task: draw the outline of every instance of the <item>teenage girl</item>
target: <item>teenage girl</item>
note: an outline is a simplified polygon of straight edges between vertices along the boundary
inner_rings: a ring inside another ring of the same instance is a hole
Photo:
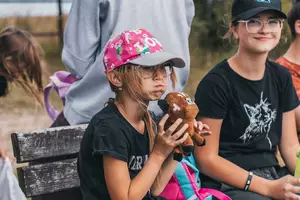
[[[214,134],[207,139],[207,145],[202,148],[196,148],[195,156],[201,172],[203,173],[201,177],[203,187],[209,187],[221,190],[233,199],[253,199],[257,200],[282,199],[300,199],[295,193],[300,193],[300,187],[296,186],[300,181],[288,174],[294,174],[296,163],[296,155],[299,145],[296,133],[295,114],[294,110],[298,107],[299,103],[292,81],[291,75],[287,69],[269,60],[268,55],[270,51],[276,47],[279,42],[284,20],[286,16],[281,10],[281,0],[234,0],[232,6],[232,21],[230,31],[232,35],[238,42],[238,50],[232,57],[219,63],[203,78],[196,91],[195,100],[200,110],[198,119],[209,126]],[[275,156],[277,145],[287,167],[281,168]]]

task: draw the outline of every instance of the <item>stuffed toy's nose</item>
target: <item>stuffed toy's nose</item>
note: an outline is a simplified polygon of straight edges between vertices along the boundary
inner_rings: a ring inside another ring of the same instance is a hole
[[[166,115],[167,111],[168,113],[169,105],[166,100],[162,99],[160,100],[158,100],[158,104],[159,106]]]
[[[192,145],[188,145],[186,146],[182,146],[183,151],[186,153],[192,153],[194,150],[194,146]]]

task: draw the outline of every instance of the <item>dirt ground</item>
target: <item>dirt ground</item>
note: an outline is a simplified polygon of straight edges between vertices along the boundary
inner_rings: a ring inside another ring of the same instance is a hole
[[[29,131],[36,130],[36,129],[49,127],[51,123],[51,120],[46,113],[47,112],[33,112],[24,110],[20,112],[13,112],[6,110],[1,109],[3,110],[0,110],[0,135],[3,141],[3,146],[4,144],[5,149],[7,149],[9,155],[13,155],[11,141],[10,137],[11,133],[23,131]]]

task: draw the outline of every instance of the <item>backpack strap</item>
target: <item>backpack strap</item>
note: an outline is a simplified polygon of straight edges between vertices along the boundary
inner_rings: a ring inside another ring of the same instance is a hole
[[[199,178],[199,173],[200,173],[197,167],[196,166],[196,162],[192,153],[190,156],[185,156],[181,162],[185,164],[190,168],[191,168],[192,171],[193,169],[194,176],[196,180],[198,180]],[[199,181],[196,181],[196,183],[199,188],[201,187],[201,183],[200,180]]]
[[[192,153],[190,156],[185,156],[182,161],[183,162],[188,165],[188,166],[193,168],[194,169],[198,171],[197,167],[196,166],[196,162]]]
[[[201,186],[199,178],[199,171],[197,167],[196,166],[196,162],[192,153],[191,156],[185,157],[184,158],[180,164],[185,171],[181,172],[177,172],[177,168],[176,167],[175,174],[178,179],[178,182],[182,185],[179,178],[179,174],[178,176],[177,173],[181,173],[185,175],[185,180],[189,182],[190,182],[190,184],[184,183],[190,186],[191,187],[186,189],[190,191],[195,191],[195,193],[203,194],[203,198],[206,199],[211,195],[221,200],[230,200],[232,199],[225,194],[217,190],[206,188],[201,188]],[[195,195],[188,197],[191,199],[190,200],[194,199],[191,197],[196,197],[196,194],[193,194]],[[193,170],[194,174],[193,173],[193,177],[189,170]],[[192,184],[192,183],[196,183],[197,184]],[[184,191],[183,191],[184,193],[186,192]],[[190,169],[187,168],[189,167]],[[193,198],[196,199],[198,198]]]
[[[188,173],[185,168],[183,163],[179,162],[178,163],[176,169],[174,173],[182,191],[185,197],[185,199],[190,200],[192,200],[195,196],[195,192],[190,180],[189,181],[189,176],[186,174]],[[197,199],[196,197],[195,199]]]
[[[62,101],[63,105],[65,105],[65,97],[72,83],[79,79],[78,78],[70,73],[71,72],[62,71],[58,71],[54,73],[54,75],[49,77],[50,81],[48,85],[44,88],[44,100],[45,108],[48,114],[53,121],[56,119],[59,113],[56,109],[54,109],[49,100],[49,95],[52,88],[56,91]]]
[[[231,200],[231,198],[225,194],[217,190],[212,189],[208,188],[201,188],[199,192],[202,193],[208,193],[221,200]]]

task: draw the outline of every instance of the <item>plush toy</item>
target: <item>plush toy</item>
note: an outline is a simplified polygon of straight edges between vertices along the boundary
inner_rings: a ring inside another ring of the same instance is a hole
[[[189,136],[184,143],[179,146],[175,148],[174,159],[178,161],[181,161],[184,155],[189,156],[193,152],[194,148],[194,143],[199,146],[204,146],[206,142],[204,138],[199,135],[195,133],[194,126],[196,116],[199,110],[197,106],[191,99],[187,94],[180,92],[172,92],[168,93],[164,100],[158,100],[158,104],[164,112],[169,114],[169,118],[165,124],[165,131],[180,117],[183,121],[182,125],[179,126],[176,131],[179,130],[186,122],[189,126],[187,130],[186,130],[189,134]]]

